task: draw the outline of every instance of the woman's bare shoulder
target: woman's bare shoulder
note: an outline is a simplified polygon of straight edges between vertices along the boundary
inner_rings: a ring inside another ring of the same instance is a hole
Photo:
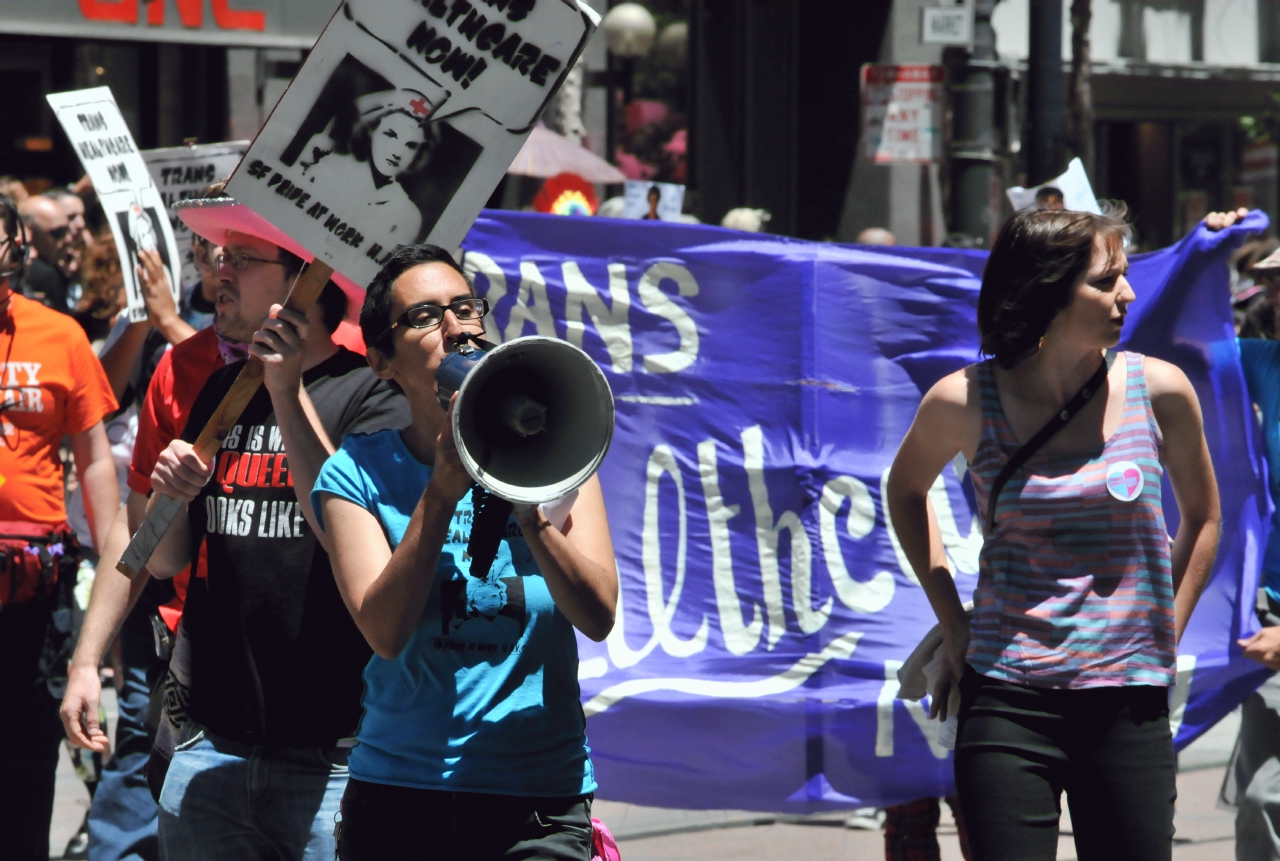
[[[970,365],[945,376],[939,380],[926,392],[922,404],[943,412],[966,412],[976,409],[980,411],[979,365]]]
[[[1149,356],[1143,356],[1143,369],[1149,394],[1153,399],[1162,398],[1170,395],[1184,397],[1196,398],[1194,389],[1186,375],[1179,367],[1169,362]]]

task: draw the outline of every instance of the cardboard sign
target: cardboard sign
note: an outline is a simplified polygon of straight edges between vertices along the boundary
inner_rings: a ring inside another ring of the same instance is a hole
[[[233,176],[227,191],[359,287],[367,286],[396,245],[427,242],[455,249],[513,160],[544,107],[574,63],[600,18],[587,5],[577,0],[348,0],[336,13]]]
[[[931,163],[941,160],[943,135],[942,126],[945,109],[944,79],[946,71],[940,66],[916,65],[877,65],[867,64],[862,67],[861,86],[865,148],[865,157],[876,163]]]
[[[200,197],[206,187],[216,181],[230,176],[248,148],[248,140],[224,143],[164,148],[143,151],[142,155],[146,162],[153,180],[160,192],[178,248],[181,264],[181,287],[187,287],[199,279],[191,246],[192,232],[173,212],[173,204],[181,200]]]
[[[623,218],[654,220],[678,221],[683,209],[685,186],[681,184],[659,183],[644,181],[629,181],[625,183]],[[651,201],[651,196],[658,199]]]
[[[1030,189],[1015,185],[1007,190],[1006,194],[1014,210],[1038,208],[1062,209],[1100,214],[1101,210],[1082,162],[1079,158],[1073,158],[1064,173],[1054,179]]]
[[[166,208],[108,86],[88,89],[48,94],[46,98],[67,135],[93,185],[110,223],[121,266],[128,301],[127,312],[130,322],[145,321],[147,314],[137,279],[138,251],[144,248],[158,250],[176,303],[180,294],[179,261],[175,240]]]

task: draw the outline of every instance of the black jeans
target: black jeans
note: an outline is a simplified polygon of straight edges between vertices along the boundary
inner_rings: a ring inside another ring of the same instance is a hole
[[[1066,791],[1079,861],[1118,859],[1128,861],[1170,861],[1172,848],[1176,763],[1168,717],[1167,687],[1137,686],[1067,690],[1039,689],[987,678],[968,667],[960,686],[962,696],[955,756],[956,782],[974,861],[1052,861],[1056,854],[1061,792]]]
[[[53,615],[49,602],[35,601],[6,607],[0,613],[0,861],[47,861],[49,857],[49,832],[54,799],[55,777],[63,732],[59,714],[60,701],[51,693],[41,661]]]
[[[371,783],[350,778],[342,802],[337,851],[341,861],[383,861],[387,859],[430,859],[434,861],[489,861],[493,859],[553,859],[557,861],[589,861],[591,854],[591,796],[552,798],[425,790]]]

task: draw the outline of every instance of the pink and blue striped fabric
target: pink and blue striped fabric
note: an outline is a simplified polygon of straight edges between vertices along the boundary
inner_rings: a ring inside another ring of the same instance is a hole
[[[999,495],[993,533],[984,537],[967,660],[982,675],[1029,686],[1068,689],[1128,685],[1171,686],[1175,679],[1174,601],[1168,536],[1161,500],[1160,438],[1146,387],[1142,355],[1124,352],[1117,359],[1126,363],[1126,391],[1122,422],[1100,451],[1090,455],[1034,457],[1008,481]],[[1020,446],[1004,416],[990,360],[979,366],[984,429],[971,471],[978,508],[985,514],[991,485],[1007,460]]]

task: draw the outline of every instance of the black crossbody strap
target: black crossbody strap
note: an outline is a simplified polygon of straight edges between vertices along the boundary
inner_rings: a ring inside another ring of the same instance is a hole
[[[1076,415],[1102,386],[1115,360],[1116,354],[1109,349],[1095,373],[1066,405],[1009,459],[993,483],[987,501],[986,534],[993,532],[998,497],[1003,487],[1018,469],[1023,465]]]

